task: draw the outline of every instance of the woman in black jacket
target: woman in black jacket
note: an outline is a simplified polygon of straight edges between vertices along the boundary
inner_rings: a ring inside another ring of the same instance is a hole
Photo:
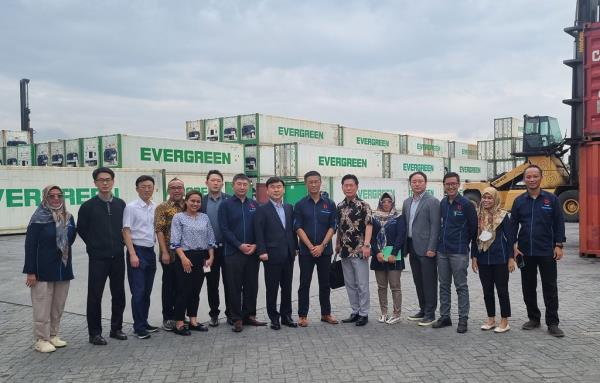
[[[472,247],[472,268],[474,272],[478,271],[483,290],[488,319],[481,327],[482,331],[494,329],[495,333],[502,333],[511,330],[507,320],[511,315],[508,287],[509,273],[515,271],[516,265],[512,251],[515,240],[507,212],[500,208],[500,198],[495,188],[489,187],[483,191],[478,212],[478,232],[477,247]],[[497,291],[501,312],[501,318],[500,325],[496,327],[494,285]]]
[[[26,283],[31,291],[34,325],[34,334],[36,339],[35,350],[45,353],[54,351],[58,348],[65,347],[67,343],[58,337],[58,331],[61,318],[68,293],[70,280],[74,278],[72,268],[71,246],[76,238],[75,222],[71,214],[65,208],[62,189],[54,184],[43,189],[43,200],[31,218],[27,230],[25,242],[25,261],[23,273],[27,274]]]
[[[405,267],[400,250],[403,246],[406,233],[406,222],[395,208],[393,196],[386,192],[380,198],[378,207],[373,216],[373,233],[371,242],[372,256],[370,268],[375,271],[381,314],[378,320],[381,323],[394,324],[400,321],[400,316],[402,299],[401,284],[400,280],[401,272]],[[393,314],[388,317],[388,302],[387,298],[388,284],[392,292]]]

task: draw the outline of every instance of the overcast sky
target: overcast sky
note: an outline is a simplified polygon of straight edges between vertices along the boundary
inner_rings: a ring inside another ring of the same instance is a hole
[[[570,96],[571,71],[561,61],[572,57],[573,40],[562,29],[573,24],[575,0],[548,0],[310,1],[140,1],[10,0],[2,3],[0,15],[0,129],[20,130],[19,103],[19,79],[30,78],[31,123],[39,140],[121,133],[185,138],[185,120],[258,112],[342,124],[347,126],[472,141],[492,137],[493,117],[545,114],[558,117],[563,131],[570,129],[570,109],[561,102]]]

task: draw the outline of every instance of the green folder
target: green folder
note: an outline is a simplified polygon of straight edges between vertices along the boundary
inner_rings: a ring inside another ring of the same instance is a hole
[[[385,246],[382,250],[384,261],[387,262],[389,257],[390,256],[393,249],[393,246]],[[401,254],[399,251],[398,254],[396,256],[396,260],[400,260],[401,258]]]

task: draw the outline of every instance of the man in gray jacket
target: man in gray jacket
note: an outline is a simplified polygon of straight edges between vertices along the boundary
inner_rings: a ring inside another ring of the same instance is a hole
[[[408,317],[409,320],[418,321],[420,326],[431,326],[435,320],[435,313],[437,306],[437,279],[437,259],[436,254],[440,222],[440,205],[438,200],[427,192],[427,176],[422,172],[415,172],[409,176],[409,182],[413,195],[403,202],[402,213],[406,221],[407,232],[406,251],[410,254],[409,259],[418,299],[420,309],[418,313]]]

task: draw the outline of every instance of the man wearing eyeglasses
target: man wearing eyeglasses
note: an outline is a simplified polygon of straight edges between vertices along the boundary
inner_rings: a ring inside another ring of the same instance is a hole
[[[457,333],[466,333],[469,310],[469,296],[467,280],[467,271],[469,264],[469,245],[476,246],[475,242],[477,234],[477,213],[473,203],[459,194],[460,178],[457,173],[449,172],[442,178],[446,195],[440,203],[441,219],[441,225],[437,250],[437,260],[439,284],[440,308],[440,317],[431,327],[438,328],[451,326],[452,322],[450,317],[451,299],[451,291],[450,286],[453,279],[458,296],[458,308],[459,320],[457,328]]]
[[[107,345],[106,341],[102,335],[101,318],[101,310],[102,296],[107,278],[110,279],[110,289],[112,301],[112,308],[110,338],[126,341],[127,337],[122,330],[123,314],[125,307],[125,290],[124,285],[125,273],[124,244],[122,234],[123,213],[126,205],[124,201],[112,194],[115,174],[111,169],[103,167],[93,171],[94,184],[98,190],[98,194],[82,204],[78,212],[77,229],[79,235],[85,243],[89,259],[87,304],[86,313],[89,337],[89,342],[95,345]]]

